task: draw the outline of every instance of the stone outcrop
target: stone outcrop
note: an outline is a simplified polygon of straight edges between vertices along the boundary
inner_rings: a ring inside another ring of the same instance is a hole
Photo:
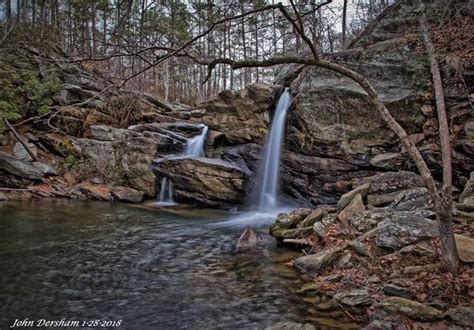
[[[221,208],[227,208],[236,204],[242,203],[246,194],[245,184],[248,174],[238,167],[230,163],[219,159],[203,158],[166,157],[154,160],[153,170],[159,178],[166,177],[172,181],[174,186],[176,199],[183,202],[198,205],[211,206]]]
[[[202,104],[196,109],[194,113],[197,118],[190,117],[191,119],[205,124],[211,129],[223,133],[226,141],[231,144],[254,142],[262,143],[268,131],[268,126],[270,119],[270,113],[273,107],[275,90],[273,86],[262,84],[253,84],[246,88],[237,92],[229,91],[223,91],[215,98]]]

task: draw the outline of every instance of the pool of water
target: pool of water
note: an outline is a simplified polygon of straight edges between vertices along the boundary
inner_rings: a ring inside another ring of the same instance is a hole
[[[213,225],[230,217],[227,213],[203,210],[183,209],[160,210],[149,207],[90,201],[82,202],[55,200],[57,201],[0,202],[0,329],[6,328],[17,319],[61,319],[85,321],[92,320],[122,320],[121,328],[190,329],[259,329],[283,320],[316,323],[309,304],[295,292],[308,280],[295,272],[284,262],[295,256],[295,252],[276,247],[271,240],[262,248],[246,252],[237,252],[234,246],[242,230]]]

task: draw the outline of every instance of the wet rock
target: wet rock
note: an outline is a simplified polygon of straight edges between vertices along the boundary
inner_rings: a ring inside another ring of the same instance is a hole
[[[121,140],[135,133],[126,129],[116,128],[110,126],[102,125],[91,125],[90,128],[91,133],[94,139],[102,141],[114,141]]]
[[[14,147],[13,152],[15,157],[19,159],[24,161],[29,162],[33,161],[33,159],[23,145],[19,142],[17,142]],[[26,143],[31,152],[37,157],[38,156],[38,152],[36,146],[32,143],[28,143],[29,142]]]
[[[274,229],[270,231],[270,235],[279,240],[292,239],[301,238],[309,235],[313,233],[313,227],[300,227],[302,228],[286,229]]]
[[[354,189],[353,190],[342,195],[337,204],[337,208],[338,210],[342,210],[348,205],[349,205],[352,200],[359,194],[362,199],[366,196],[368,192],[370,187],[370,183],[365,183]]]
[[[310,227],[314,225],[317,222],[324,218],[327,214],[323,209],[318,208],[310,213],[305,219],[297,224],[297,227]]]
[[[216,207],[227,208],[240,203],[244,200],[246,194],[245,185],[247,174],[238,167],[230,163],[218,159],[202,158],[164,158],[156,160],[153,169],[157,176],[170,178],[173,182],[175,190],[175,196],[176,200],[193,204]]]
[[[470,305],[472,306],[457,306],[449,309],[445,314],[445,316],[454,322],[455,324],[466,327],[472,327],[474,324],[474,306]]]
[[[377,227],[376,242],[377,246],[387,248],[398,249],[421,240],[431,238],[438,235],[438,231],[436,222],[416,215],[416,214],[405,212],[393,212],[390,218],[378,223]]]
[[[263,240],[263,237],[257,232],[252,228],[248,226],[246,226],[243,232],[239,238],[237,244],[237,249],[240,250],[254,247],[260,244],[262,244]]]
[[[354,197],[348,205],[338,214],[338,218],[344,223],[346,223],[356,214],[360,212],[365,210],[365,206],[362,200],[362,198],[360,194],[358,194],[354,196]]]
[[[405,282],[399,279],[395,279],[383,284],[383,291],[386,295],[391,296],[396,296],[408,299],[413,299],[415,295],[414,294],[411,290],[406,284]]]
[[[439,320],[442,316],[442,312],[437,309],[415,301],[399,297],[389,297],[382,302],[375,305],[377,308],[381,308],[389,312],[394,313],[398,313],[408,317],[416,320],[427,321]]]
[[[396,170],[400,168],[403,164],[403,158],[401,154],[399,153],[386,153],[384,154],[376,155],[370,162],[373,166],[381,168],[388,170]]]
[[[142,136],[128,138],[114,143],[114,147],[117,161],[115,166],[121,176],[119,180],[127,182],[128,186],[142,192],[151,197],[156,196],[157,192],[157,179],[151,167],[158,150],[167,144],[167,140],[158,140],[154,138],[149,138]]]
[[[327,267],[331,265],[341,256],[343,249],[342,247],[334,247],[319,252],[316,254],[304,256],[296,259],[294,263],[295,268],[300,271],[304,273],[308,273],[309,275],[316,276],[323,272]]]
[[[144,193],[131,188],[125,187],[120,187],[116,186],[111,189],[111,194],[115,200],[123,202],[132,203],[139,203],[143,200],[144,196]]]
[[[308,208],[298,208],[287,214],[280,214],[273,225],[273,226],[278,227],[285,229],[295,228],[299,224],[309,216],[312,212],[312,210]]]
[[[58,173],[56,169],[49,165],[41,162],[33,162],[32,165],[42,173],[46,176],[53,176],[58,175]]]
[[[265,328],[265,330],[315,330],[316,328],[312,325],[308,323],[299,323],[291,321],[282,321],[275,324]]]
[[[474,263],[474,239],[463,235],[457,234],[455,234],[455,239],[459,257],[463,262],[470,263]]]
[[[334,295],[334,299],[341,304],[353,307],[358,306],[370,305],[372,301],[366,289],[353,289],[351,290],[345,290],[338,293]]]
[[[44,176],[43,172],[28,162],[23,161],[9,154],[0,151],[0,169],[19,177],[36,180],[40,179]]]

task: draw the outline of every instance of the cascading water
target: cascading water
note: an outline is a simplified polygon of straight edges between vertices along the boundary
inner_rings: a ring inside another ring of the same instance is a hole
[[[176,204],[173,198],[174,191],[173,186],[173,184],[171,180],[166,178],[163,178],[161,183],[160,198],[158,203],[161,205],[174,205]]]
[[[292,97],[289,88],[285,88],[285,89],[278,101],[270,132],[266,147],[262,173],[263,177],[260,186],[260,192],[258,200],[258,210],[264,212],[274,210],[278,203],[278,199],[277,195],[278,191],[278,184],[282,146],[284,135],[287,112],[292,102]]]
[[[281,154],[284,137],[287,112],[292,102],[292,96],[289,89],[285,88],[278,101],[271,127],[267,140],[262,168],[260,172],[261,176],[257,186],[259,188],[257,202],[255,203],[253,211],[241,214],[227,221],[218,224],[218,226],[244,227],[248,225],[256,227],[269,225],[274,221],[278,213],[290,211],[288,207],[282,207],[278,202],[279,173],[281,160]]]
[[[185,150],[185,156],[192,157],[205,157],[204,148],[205,139],[208,131],[208,127],[204,125],[202,125],[202,130],[201,134],[194,137],[188,140],[186,149]]]

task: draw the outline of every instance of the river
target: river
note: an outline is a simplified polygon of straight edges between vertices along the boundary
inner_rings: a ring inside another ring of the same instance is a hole
[[[0,202],[0,328],[5,328],[17,319],[50,319],[122,321],[122,328],[197,329],[262,328],[282,320],[306,321],[313,317],[310,307],[296,292],[307,280],[284,263],[296,254],[270,243],[264,248],[237,253],[234,245],[242,231],[213,225],[230,217],[229,213],[184,208],[169,212],[156,208],[115,203],[87,201],[42,200],[26,202]]]

